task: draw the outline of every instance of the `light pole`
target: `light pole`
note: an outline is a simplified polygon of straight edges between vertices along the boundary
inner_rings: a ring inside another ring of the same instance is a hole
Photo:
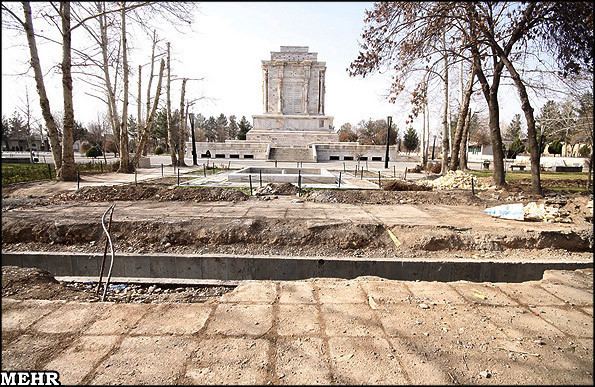
[[[189,113],[189,115],[191,126],[191,130],[192,148],[192,152],[193,166],[197,166],[197,156],[195,140],[194,123],[194,113]]]
[[[392,122],[392,117],[388,115],[387,119],[388,125],[386,142],[386,146],[385,159],[384,168],[386,169],[388,168],[389,156],[390,137],[390,133]]]

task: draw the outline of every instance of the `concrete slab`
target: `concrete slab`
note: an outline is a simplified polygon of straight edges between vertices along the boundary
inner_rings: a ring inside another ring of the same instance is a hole
[[[308,282],[295,282],[283,281],[279,283],[279,303],[284,304],[311,304],[315,303],[313,288],[312,284]]]
[[[367,302],[367,298],[357,283],[348,281],[318,281],[314,284],[318,288],[319,298],[321,303],[362,303]]]
[[[97,368],[90,384],[103,385],[117,382],[119,384],[149,384],[153,385],[176,384],[184,370],[186,362],[190,355],[197,347],[197,341],[189,337],[165,336],[140,336],[136,337],[126,337],[122,342],[118,350],[102,362]]]
[[[96,303],[80,303],[72,302],[64,305],[42,319],[36,324],[32,328],[37,331],[47,333],[69,333],[71,334],[84,331],[84,327],[99,317],[103,312],[104,306]]]
[[[385,336],[379,321],[374,313],[367,304],[322,304],[321,311],[325,326],[325,333],[329,336]]]
[[[579,270],[569,271],[549,270],[544,272],[543,279],[543,283],[554,283],[566,285],[570,286],[575,287],[583,288],[592,290],[592,285],[593,281],[592,272],[590,276]]]
[[[212,335],[221,334],[231,336],[238,336],[242,335],[259,336],[268,332],[272,326],[272,305],[257,305],[231,304],[224,304],[218,305],[212,317],[207,325],[207,333]]]
[[[394,355],[396,355],[401,365],[407,374],[411,384],[438,385],[452,384],[452,379],[448,376],[447,371],[443,370],[443,366],[439,360],[433,358],[435,354],[427,352],[416,347],[414,343],[400,338],[390,338],[389,341],[394,350]]]
[[[466,302],[463,297],[447,283],[441,282],[415,282],[408,281],[405,284],[411,292],[416,301],[429,304],[462,304]]]
[[[488,305],[502,305],[515,306],[519,304],[493,285],[464,283],[454,283],[453,288],[462,295],[470,302]]]
[[[406,286],[403,282],[395,281],[367,281],[359,283],[362,288],[375,302],[379,304],[408,302],[411,298],[411,294]]]
[[[257,384],[264,385],[267,380],[267,368],[269,364],[267,355],[270,350],[270,344],[268,340],[260,339],[232,338],[209,338],[201,341],[198,350],[189,362],[186,369],[184,383],[201,385],[210,384]]]
[[[330,366],[328,356],[325,352],[324,347],[324,343],[321,338],[307,337],[292,338],[288,337],[286,338],[279,338],[276,343],[276,376],[278,380],[276,384],[300,385],[323,384],[331,384]]]
[[[550,323],[560,330],[570,335],[584,338],[591,337],[593,333],[593,317],[586,314],[579,310],[575,309],[552,307],[541,307],[530,308],[531,310],[542,318]]]
[[[508,284],[504,283],[500,283],[496,286],[509,296],[524,305],[565,305],[565,302],[559,298],[555,296],[538,286],[538,281],[533,281],[530,283]]]
[[[130,332],[133,335],[158,335],[167,334],[188,335],[196,333],[202,329],[213,309],[212,305],[200,304],[177,304],[175,305],[159,305],[147,314],[137,323],[137,327]]]
[[[221,302],[228,303],[226,302],[233,303],[243,302],[273,304],[277,296],[276,284],[272,282],[256,281],[245,281],[232,292],[224,294],[221,298]]]
[[[360,337],[358,338],[334,337],[329,339],[330,354],[333,370],[334,381],[339,384],[409,384],[409,383],[395,355],[392,351],[387,340],[383,338]]]
[[[26,333],[21,335],[7,346],[3,346],[2,351],[2,370],[34,370],[41,369],[44,364],[52,359],[52,355],[59,353],[64,348],[72,342],[72,336],[56,335],[35,335]]]
[[[277,331],[278,335],[285,336],[316,335],[320,335],[320,318],[318,308],[314,305],[280,304],[278,312]]]
[[[81,384],[86,375],[95,368],[97,364],[114,346],[119,338],[118,336],[82,336],[70,346],[67,350],[45,365],[44,369],[60,372],[60,383],[68,385]]]
[[[569,304],[580,305],[593,305],[593,293],[588,291],[585,289],[579,289],[571,286],[560,284],[548,283],[544,283],[539,286]]]
[[[558,329],[532,313],[527,308],[521,307],[499,307],[481,306],[477,308],[480,315],[484,316],[497,326],[499,330],[507,335],[510,339],[521,338],[529,338],[533,340],[543,337],[548,337],[561,336],[562,332]]]
[[[152,306],[129,304],[107,304],[103,314],[99,316],[97,320],[84,332],[87,335],[118,335],[127,333],[130,329],[134,328],[143,315],[152,310]]]
[[[40,302],[36,302],[34,301],[20,302],[17,304],[8,304],[12,307],[2,310],[2,331],[25,330],[37,321],[48,314],[57,309],[62,305],[58,303],[53,303],[45,301]],[[5,300],[2,300],[3,308]]]

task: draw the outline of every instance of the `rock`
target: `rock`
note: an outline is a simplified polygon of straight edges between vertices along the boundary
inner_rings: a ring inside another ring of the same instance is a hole
[[[430,307],[426,304],[422,304],[424,303],[420,304],[419,305],[418,304],[419,308],[424,309],[429,309]]]
[[[487,379],[491,377],[492,375],[490,371],[488,370],[484,370],[486,371],[482,371],[479,373],[480,377],[486,378]]]
[[[538,345],[545,345],[545,342],[540,338],[541,339],[534,340],[534,343]]]

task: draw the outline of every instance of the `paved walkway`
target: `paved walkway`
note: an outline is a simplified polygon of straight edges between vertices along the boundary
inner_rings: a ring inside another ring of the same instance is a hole
[[[2,366],[3,370],[44,369],[59,371],[62,384],[123,384],[326,384],[330,383],[351,384],[593,384],[593,271],[559,272],[546,272],[544,280],[517,284],[441,283],[390,281],[371,278],[352,280],[318,280],[287,282],[247,282],[217,300],[201,304],[126,304],[2,300]]]

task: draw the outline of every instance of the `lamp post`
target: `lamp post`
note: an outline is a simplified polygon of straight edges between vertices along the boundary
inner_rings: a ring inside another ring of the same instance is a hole
[[[189,115],[191,126],[192,149],[192,151],[193,166],[197,166],[197,156],[195,140],[194,124],[195,120],[194,113],[189,113]]]
[[[386,142],[386,146],[385,159],[384,168],[386,169],[388,168],[389,156],[390,137],[390,133],[392,122],[392,117],[388,115],[387,119],[388,125]]]

